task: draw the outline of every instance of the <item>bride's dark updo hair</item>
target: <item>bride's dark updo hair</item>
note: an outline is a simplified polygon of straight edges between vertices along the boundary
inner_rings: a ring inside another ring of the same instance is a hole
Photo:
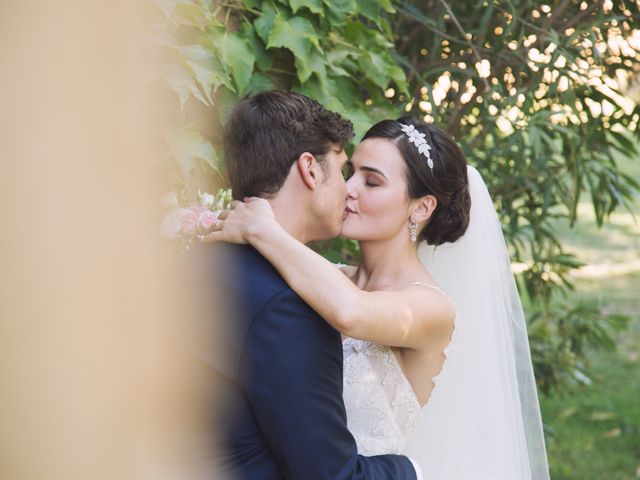
[[[454,242],[464,234],[468,226],[471,203],[468,185],[466,160],[461,150],[445,132],[433,126],[409,117],[403,117],[396,120],[384,120],[371,127],[365,134],[362,140],[373,138],[385,138],[391,140],[398,148],[405,162],[409,198],[414,199],[432,194],[437,200],[437,206],[426,225],[419,234],[418,239],[432,245],[438,245],[448,242]],[[429,167],[427,157],[419,152],[417,146],[409,141],[409,137],[401,129],[401,124],[412,125],[421,133],[425,134],[425,139],[431,147],[430,154],[433,164],[433,170]]]

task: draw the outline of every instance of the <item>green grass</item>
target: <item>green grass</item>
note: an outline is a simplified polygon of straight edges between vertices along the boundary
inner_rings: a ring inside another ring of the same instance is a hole
[[[564,479],[623,480],[640,478],[640,324],[638,317],[640,302],[636,297],[632,302],[623,303],[631,293],[630,286],[640,287],[640,274],[626,275],[621,289],[614,281],[603,290],[598,282],[599,294],[606,297],[616,311],[636,315],[627,332],[619,338],[617,352],[590,352],[592,385],[579,387],[569,395],[548,397],[541,400],[544,421],[551,428],[546,437],[552,476],[554,480]],[[584,295],[590,294],[585,286]]]
[[[630,319],[629,329],[617,337],[617,351],[589,351],[591,385],[584,385],[563,396],[555,395],[541,399],[543,419],[548,428],[547,443],[552,480],[631,480],[640,478],[640,217],[635,220],[629,212],[616,213],[604,228],[598,229],[589,203],[580,204],[578,225],[572,229],[558,224],[558,231],[565,247],[588,264],[573,276],[576,288],[575,298],[595,301],[607,312],[627,314]],[[621,162],[625,171],[640,179],[640,161],[625,159]],[[640,215],[640,198],[635,198],[633,210]]]

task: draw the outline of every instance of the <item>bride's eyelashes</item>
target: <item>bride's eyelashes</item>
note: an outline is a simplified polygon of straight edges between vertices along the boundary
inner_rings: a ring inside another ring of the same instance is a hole
[[[381,186],[386,183],[386,177],[382,178],[382,174],[377,172],[373,172],[367,171],[364,177],[364,182],[366,187],[377,187]]]

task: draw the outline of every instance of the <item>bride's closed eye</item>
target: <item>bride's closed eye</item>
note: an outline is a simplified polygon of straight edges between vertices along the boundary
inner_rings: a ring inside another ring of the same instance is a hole
[[[364,178],[364,182],[366,187],[377,187],[381,186],[386,183],[385,179],[381,178],[381,175],[376,172],[372,172],[366,171]]]

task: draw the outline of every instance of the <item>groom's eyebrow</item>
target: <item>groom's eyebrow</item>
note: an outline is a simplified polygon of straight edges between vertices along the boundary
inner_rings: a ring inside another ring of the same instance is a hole
[[[388,179],[384,173],[382,171],[372,167],[365,166],[361,166],[360,169],[363,170],[368,171],[379,174],[380,175],[383,177],[388,180]]]

